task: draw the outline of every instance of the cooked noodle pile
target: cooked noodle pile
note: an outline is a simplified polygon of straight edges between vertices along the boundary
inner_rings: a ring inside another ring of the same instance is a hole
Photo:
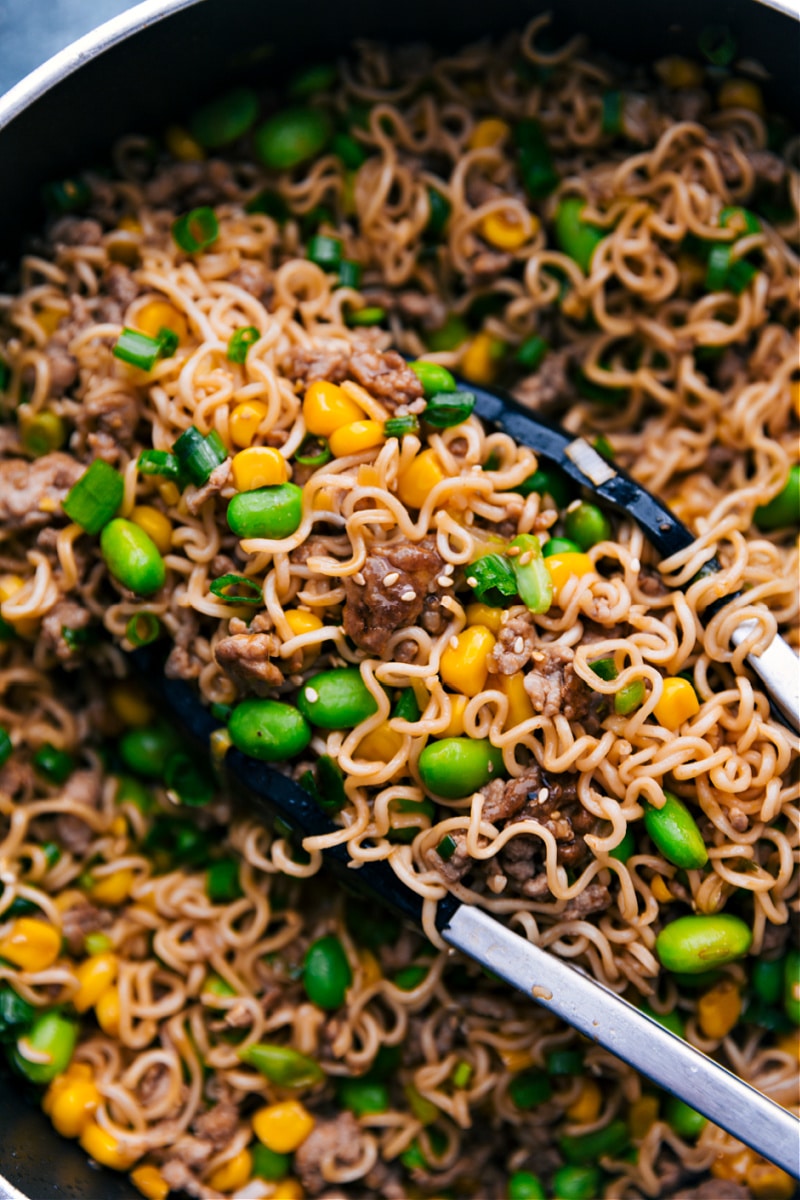
[[[167,675],[191,681],[219,719],[216,759],[232,744],[289,771],[330,814],[334,829],[298,848],[237,817],[225,843],[245,893],[222,912],[204,897],[199,861],[176,858],[151,834],[160,819],[115,801],[94,751],[86,842],[47,873],[28,847],[21,856],[35,903],[121,869],[130,883],[109,930],[120,958],[118,1039],[87,1030],[78,1060],[91,1064],[104,1103],[99,1120],[137,1154],[164,1149],[194,1125],[204,1104],[232,1105],[223,1148],[183,1167],[204,1196],[215,1169],[243,1147],[253,1092],[274,1099],[266,1081],[238,1061],[231,1028],[249,1044],[273,1032],[319,1060],[326,1074],[361,1074],[381,1045],[419,1042],[391,1086],[413,1083],[431,1123],[417,1183],[463,1194],[490,1187],[482,1153],[502,1172],[528,1169],[532,1127],[569,1119],[593,1130],[639,1102],[637,1080],[595,1049],[586,1054],[613,1081],[590,1119],[565,1116],[580,1088],[574,1079],[532,1122],[507,1100],[512,1068],[503,1056],[523,1049],[536,1067],[572,1035],[483,983],[446,1048],[437,1027],[478,981],[451,982],[444,952],[431,959],[425,983],[406,995],[386,979],[395,949],[383,945],[368,968],[341,915],[315,909],[318,883],[286,890],[285,876],[316,877],[323,849],[345,842],[353,864],[384,858],[424,898],[424,930],[432,944],[437,903],[448,891],[506,918],[528,938],[578,962],[615,990],[690,1014],[688,1036],[792,1103],[790,1053],[738,1022],[755,957],[782,962],[798,905],[797,738],[772,716],[745,656],[761,652],[778,630],[797,646],[797,143],[766,111],[758,84],[672,58],[635,77],[584,57],[578,40],[556,51],[547,45],[546,21],[498,47],[475,46],[447,59],[363,45],[339,70],[318,69],[293,81],[287,109],[260,106],[247,88],[169,129],[164,147],[129,136],[114,151],[114,173],[86,175],[50,190],[58,214],[20,265],[19,288],[2,300],[3,426],[0,427],[0,613],[20,685],[57,733],[16,727],[12,741],[79,746],[90,716],[70,717],[40,673],[66,667],[125,680],[128,652],[145,642],[163,646]],[[518,443],[473,416],[468,382],[511,387],[521,401],[593,442],[670,505],[697,537],[687,551],[658,562],[641,530],[602,511]],[[226,819],[171,729],[148,716],[117,752],[128,771],[157,780],[164,813],[170,804],[204,805],[201,822]],[[322,1172],[392,1197],[391,1162],[429,1124],[416,1101],[392,1093],[392,1106],[347,1136],[349,1165]],[[722,952],[720,977],[701,980],[734,1018],[717,1037],[660,936],[677,917],[732,918],[738,944]],[[341,935],[355,978],[344,1010],[328,1018],[304,1001],[291,973],[320,931]],[[675,1137],[657,1119],[633,1163],[615,1165],[609,1195],[664,1194],[661,1139]],[[0,794],[10,818],[6,858],[20,854],[29,821],[76,820],[73,800],[34,799],[30,781]],[[685,1169],[705,1170],[721,1146],[718,1130],[702,1133],[695,1150],[669,1143]],[[500,1146],[461,1138],[479,1107],[501,1123]],[[52,983],[68,999],[74,965],[54,965],[36,986]],[[234,989],[211,1001],[201,988],[208,969]],[[311,1111],[328,1116],[331,1084],[311,1088]],[[462,1060],[472,1067],[463,1090],[451,1074]],[[160,1077],[152,1113],[142,1080]],[[751,632],[737,648],[730,640],[743,620]]]

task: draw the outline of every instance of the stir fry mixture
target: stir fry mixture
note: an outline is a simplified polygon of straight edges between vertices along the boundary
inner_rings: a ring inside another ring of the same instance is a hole
[[[795,1103],[798,961],[789,941],[798,906],[798,739],[776,720],[744,664],[779,632],[798,645],[798,141],[766,105],[755,69],[718,30],[704,37],[699,60],[668,58],[639,73],[585,57],[579,38],[557,48],[540,18],[519,35],[442,58],[363,44],[348,61],[300,73],[281,97],[239,86],[162,134],[119,141],[112,173],[87,172],[47,188],[50,218],[0,305],[0,651],[24,702],[5,700],[3,817],[0,967],[12,1060],[45,1094],[55,1125],[102,1163],[128,1169],[145,1194],[293,1196],[337,1186],[377,1195],[661,1196],[712,1166],[693,1195],[788,1197],[786,1178],[643,1087],[634,1075],[442,951],[435,906],[449,892],[486,909],[670,1022],[784,1103]],[[217,766],[232,746],[291,775],[331,819],[331,831],[297,844],[229,811],[210,772],[129,682],[129,652],[146,645],[162,653],[166,675],[189,681],[220,723],[209,748]],[[660,495],[697,536],[690,549],[659,562],[633,522],[604,511],[535,454],[477,419],[471,386],[497,384],[564,425]],[[358,927],[319,877],[325,847],[344,843],[354,865],[382,858],[423,898],[425,938]],[[78,690],[114,680],[112,711],[65,710],[45,676],[55,669]]]

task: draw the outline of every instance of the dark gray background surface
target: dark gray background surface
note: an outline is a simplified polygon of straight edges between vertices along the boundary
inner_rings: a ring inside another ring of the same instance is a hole
[[[122,11],[133,6],[133,0],[0,0],[0,94],[5,92],[25,75],[71,42]]]

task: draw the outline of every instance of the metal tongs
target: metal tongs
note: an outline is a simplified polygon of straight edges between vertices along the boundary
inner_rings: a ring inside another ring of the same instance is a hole
[[[483,911],[449,896],[438,904],[437,927],[444,941],[525,994],[795,1177],[800,1179],[800,1120],[573,965],[536,946]],[[558,467],[582,488],[601,498],[607,505],[634,518],[664,558],[686,548],[694,540],[691,533],[657,499],[595,451],[589,443],[532,414],[510,398],[469,385],[476,398],[475,414],[535,451],[538,458]],[[291,827],[300,838],[317,837],[337,830],[303,788],[275,769],[232,748],[225,757],[225,770],[233,790]],[[381,902],[418,925],[421,920],[421,897],[403,884],[387,862],[365,862],[355,871],[342,844],[324,850],[325,862],[346,886]],[[800,730],[800,660],[779,635],[760,656],[748,655],[747,662],[763,684],[775,709],[794,730]],[[188,684],[162,677],[159,687],[164,700],[191,736],[205,744],[218,724]],[[152,680],[161,674],[149,650],[135,652],[145,675]],[[738,627],[732,639],[736,645],[751,633],[754,622],[748,620]]]

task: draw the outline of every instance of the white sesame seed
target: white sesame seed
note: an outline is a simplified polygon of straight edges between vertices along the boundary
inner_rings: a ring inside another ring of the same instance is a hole
[[[359,571],[353,577],[355,583],[359,586],[365,586],[366,581],[363,573]]]
[[[443,573],[446,575],[452,575],[455,569],[453,563],[449,563],[445,565]]]
[[[630,564],[631,570],[636,573],[640,572],[641,566],[640,560],[637,558],[632,558]]]
[[[400,577],[399,572],[391,572],[385,576],[383,580],[383,584],[385,587],[389,587],[393,585],[398,581]]]
[[[538,802],[543,802],[547,800],[549,796],[549,789],[546,787],[542,787],[539,791],[537,796]]]
[[[450,648],[454,650],[458,650],[459,644],[457,636],[453,635],[449,640],[449,644]]]
[[[521,654],[524,649],[524,640],[522,636],[518,636],[515,641],[513,648],[515,654]]]
[[[507,549],[506,553],[508,557],[516,557],[520,555],[520,548],[517,546],[512,546]]]
[[[525,550],[519,557],[519,565],[524,566],[528,565],[531,561],[533,556],[531,550]]]
[[[312,687],[307,687],[305,691],[305,696],[309,703],[315,703],[319,699],[319,695],[317,691]]]
[[[405,602],[413,602],[417,598],[416,593],[413,589],[409,589],[401,594],[400,599]]]
[[[437,580],[438,585],[442,587],[453,587],[453,580],[449,577],[444,575],[440,575]]]
[[[574,499],[567,508],[568,513],[573,511],[581,506],[582,502],[580,499]]]
[[[407,406],[407,412],[416,415],[424,412],[426,405],[426,401],[423,399],[418,399]]]
[[[466,582],[471,587],[475,587],[478,581],[477,578],[473,576],[468,576]]]

